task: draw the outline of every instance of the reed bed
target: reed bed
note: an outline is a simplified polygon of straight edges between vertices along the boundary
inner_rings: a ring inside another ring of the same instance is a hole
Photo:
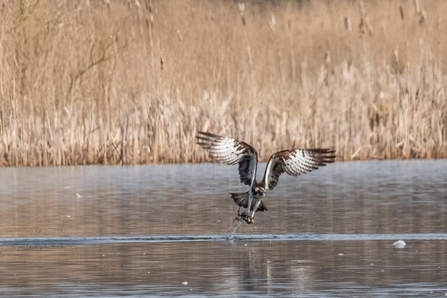
[[[410,158],[447,158],[447,76],[445,64],[447,56],[447,21],[444,15],[447,5],[446,1],[347,1],[247,1],[242,4],[231,1],[79,1],[21,0],[4,2],[0,11],[0,166],[26,166],[200,162],[208,159],[205,152],[195,145],[195,132],[201,130],[238,137],[256,146],[263,161],[275,150],[293,147],[335,147],[339,160]]]

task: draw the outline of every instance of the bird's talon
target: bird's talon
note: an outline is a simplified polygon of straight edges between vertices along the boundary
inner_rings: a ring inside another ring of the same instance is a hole
[[[248,216],[245,214],[240,214],[242,215],[239,215],[233,220],[233,224],[237,224],[243,221],[244,221],[248,224],[253,224],[254,222],[254,220],[252,216]]]
[[[249,217],[245,217],[245,219],[243,220],[245,220],[247,224],[251,224],[254,223],[254,219],[252,217],[248,216]]]

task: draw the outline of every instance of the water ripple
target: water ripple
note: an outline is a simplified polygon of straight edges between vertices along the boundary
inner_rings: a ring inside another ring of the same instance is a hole
[[[148,243],[193,242],[207,242],[230,241],[362,241],[405,240],[447,240],[447,233],[412,233],[408,234],[289,234],[235,235],[231,234],[213,235],[160,235],[138,236],[120,236],[98,237],[34,237],[12,238],[0,238],[0,246],[12,246],[16,245],[23,246],[50,246],[73,245],[113,244],[134,243]]]

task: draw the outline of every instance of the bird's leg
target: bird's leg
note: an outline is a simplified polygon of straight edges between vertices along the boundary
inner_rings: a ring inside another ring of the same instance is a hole
[[[254,189],[250,188],[248,194],[248,199],[247,208],[245,212],[245,215],[248,216],[250,215],[250,211],[252,203],[253,197],[253,190]]]
[[[255,202],[255,203],[252,211],[250,215],[249,213],[249,218],[253,221],[254,216],[261,203],[262,200],[260,199]]]
[[[246,208],[242,207],[241,206],[238,210],[238,216],[234,219],[233,223],[239,222],[237,223],[240,224],[240,222],[244,221],[248,224],[254,223],[253,219],[249,216],[247,214]]]

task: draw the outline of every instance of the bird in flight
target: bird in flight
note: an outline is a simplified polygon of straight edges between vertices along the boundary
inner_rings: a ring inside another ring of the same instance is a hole
[[[334,149],[323,149],[319,148],[305,149],[289,149],[276,152],[271,155],[267,163],[263,179],[259,183],[256,179],[256,174],[258,162],[258,153],[252,146],[244,142],[234,138],[217,135],[212,133],[199,131],[196,137],[198,145],[205,149],[215,161],[226,164],[231,165],[239,164],[238,170],[239,172],[240,182],[250,187],[248,191],[244,193],[230,193],[231,197],[239,207],[238,216],[235,220],[244,221],[248,224],[254,223],[254,216],[257,211],[266,211],[268,210],[263,201],[266,192],[275,188],[282,173],[286,173],[290,175],[295,176],[316,170],[321,166],[334,162],[336,157]]]

